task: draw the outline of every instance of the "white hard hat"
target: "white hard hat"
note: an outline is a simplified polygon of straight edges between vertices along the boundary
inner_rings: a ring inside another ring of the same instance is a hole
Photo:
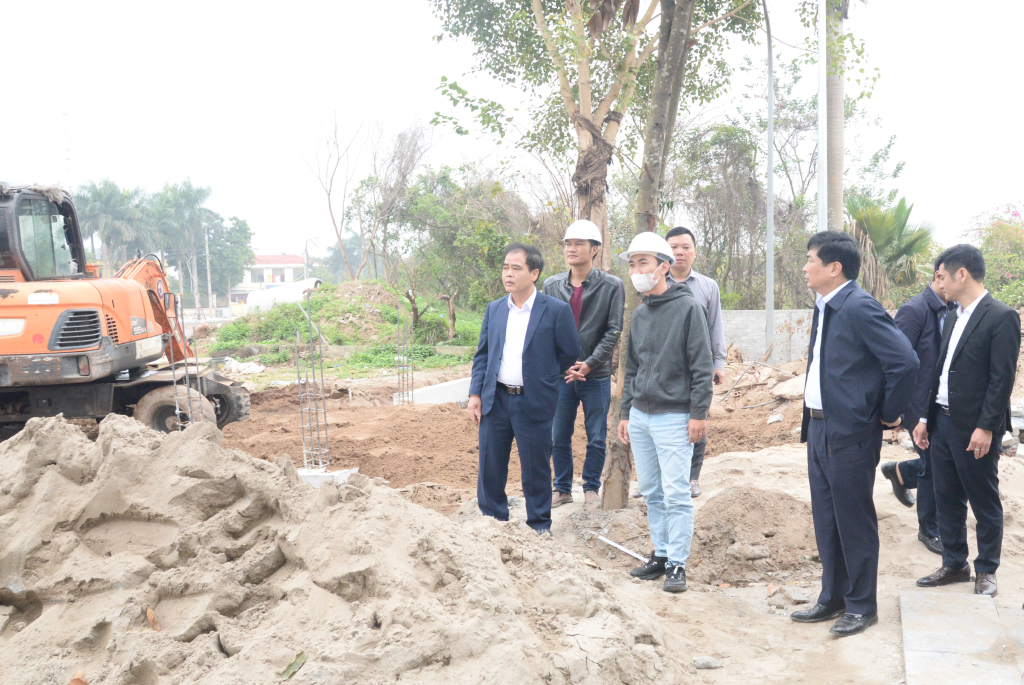
[[[594,222],[583,219],[575,221],[569,225],[564,236],[563,241],[573,239],[594,241],[600,245],[602,242],[601,232],[599,228]]]
[[[634,236],[627,251],[620,254],[619,259],[626,263],[633,254],[649,254],[668,262],[671,267],[676,263],[671,248],[665,239],[653,232],[646,231]]]

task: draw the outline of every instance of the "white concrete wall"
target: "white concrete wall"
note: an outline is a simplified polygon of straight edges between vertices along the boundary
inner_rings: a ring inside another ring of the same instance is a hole
[[[471,382],[471,378],[467,377],[439,384],[417,388],[413,392],[413,404],[429,404],[460,403],[467,402],[469,398],[469,389]],[[397,392],[394,397],[394,402],[399,401]]]
[[[809,344],[813,310],[778,310],[774,312],[775,343],[770,360],[779,363],[784,363],[806,357]],[[723,315],[724,333],[727,348],[732,343],[739,349],[745,360],[759,359],[765,352],[765,310],[724,310]]]

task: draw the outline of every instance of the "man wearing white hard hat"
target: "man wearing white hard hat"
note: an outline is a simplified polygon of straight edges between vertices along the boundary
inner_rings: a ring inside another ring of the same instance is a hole
[[[579,405],[583,406],[585,427],[588,440],[582,474],[585,504],[598,504],[600,481],[606,455],[607,419],[611,398],[612,357],[623,327],[625,289],[622,281],[617,277],[594,268],[593,261],[602,244],[601,232],[597,225],[587,220],[577,220],[568,227],[563,240],[563,253],[569,270],[550,277],[544,282],[543,293],[570,304],[581,342],[581,353],[578,361],[569,371],[562,387],[552,426],[552,456],[554,479],[552,508],[572,502],[573,465],[572,440]]]
[[[648,581],[666,576],[663,589],[668,592],[684,592],[687,588],[685,570],[693,535],[693,505],[689,478],[694,445],[706,436],[706,420],[713,396],[712,384],[714,365],[705,311],[687,286],[666,280],[675,258],[667,241],[651,231],[635,236],[628,250],[619,257],[628,262],[630,279],[644,299],[632,314],[626,353],[619,440],[631,446],[637,472],[638,485],[648,509],[648,520],[654,549],[647,563],[630,571],[631,576]]]

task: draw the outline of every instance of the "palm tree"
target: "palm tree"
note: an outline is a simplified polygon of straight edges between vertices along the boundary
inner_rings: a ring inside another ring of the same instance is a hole
[[[928,223],[910,224],[909,220],[913,207],[902,197],[895,207],[885,207],[876,201],[861,195],[850,196],[847,205],[847,212],[852,220],[851,231],[860,243],[864,256],[862,272],[862,286],[880,301],[884,301],[888,296],[890,286],[906,286],[914,283],[930,251],[933,229]]]
[[[153,204],[153,222],[160,236],[161,245],[168,250],[168,258],[177,257],[179,278],[183,276],[180,262],[184,259],[190,278],[190,288],[193,294],[195,306],[199,304],[198,287],[198,260],[203,244],[203,226],[211,220],[212,211],[202,207],[211,195],[211,188],[195,186],[187,179],[182,184],[167,184],[160,193],[156,195]]]
[[[91,182],[79,188],[75,200],[84,236],[100,235],[104,275],[108,276],[114,273],[115,251],[119,251],[121,263],[127,260],[127,249],[129,245],[141,247],[149,238],[143,210],[145,195],[141,189],[123,189],[109,179],[104,179],[98,184]]]

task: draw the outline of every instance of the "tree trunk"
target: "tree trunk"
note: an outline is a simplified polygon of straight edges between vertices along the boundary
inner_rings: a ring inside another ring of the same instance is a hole
[[[112,250],[107,242],[101,240],[101,249],[102,271],[103,277],[108,278],[112,275],[111,267],[112,257]]]
[[[827,52],[826,101],[827,133],[827,175],[828,229],[834,231],[844,231],[844,134],[845,114],[844,91],[845,79],[843,62],[839,52],[839,42],[844,32],[844,4],[833,1],[829,9],[828,29],[830,46]]]
[[[678,108],[682,79],[678,77],[679,70],[685,69],[686,48],[689,38],[695,0],[663,0],[661,32],[664,49],[659,51],[654,88],[652,95],[644,146],[643,165],[641,170],[634,229],[635,234],[654,229],[657,223],[660,184],[666,147],[671,143],[672,107]],[[625,508],[629,501],[629,485],[632,471],[629,450],[614,436],[609,443],[603,479],[602,507],[607,510]],[[621,400],[631,315],[639,301],[639,294],[627,278],[626,311],[620,345],[621,354],[613,392],[610,427],[616,434],[621,414]]]
[[[598,126],[579,113],[575,113],[573,122],[580,134],[580,146],[576,168],[571,179],[575,190],[579,212],[579,218],[591,220],[600,228],[602,236],[601,266],[606,272],[612,265],[610,237],[607,222],[606,194],[608,169],[614,149],[613,145],[605,140]],[[622,115],[616,112],[610,112],[607,118],[621,121]]]
[[[416,295],[410,290],[405,290],[404,297],[410,302],[410,306],[412,317],[412,324],[414,328],[418,327],[420,317],[421,313],[416,302]]]
[[[457,287],[454,292],[448,295],[441,296],[441,300],[447,302],[448,314],[448,321],[449,327],[447,340],[450,342],[454,340],[456,336],[456,324],[455,299],[458,294],[459,290]]]

